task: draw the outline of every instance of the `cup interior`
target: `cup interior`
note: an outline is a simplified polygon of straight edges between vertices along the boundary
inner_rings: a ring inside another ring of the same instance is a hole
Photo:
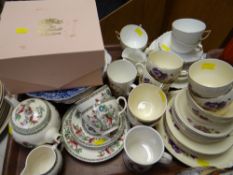
[[[140,49],[144,47],[145,47],[146,43],[147,45],[148,37],[146,31],[141,27],[137,25],[131,24],[130,24],[123,27],[120,32],[120,38],[122,43],[123,41],[123,44],[130,48]]]
[[[150,53],[148,58],[149,64],[151,64],[159,68],[166,69],[178,69],[182,67],[183,65],[183,59],[179,57],[180,56],[168,52],[162,51],[155,51],[157,52],[152,52]]]
[[[130,92],[128,100],[128,105],[129,109],[133,115],[134,116],[139,120],[145,122],[150,122],[154,121],[158,119],[162,116],[166,109],[167,103],[167,99],[163,91],[158,87],[150,84],[142,83],[142,84],[138,86]]]
[[[131,160],[141,165],[151,165],[158,161],[161,157],[164,151],[164,145],[162,140],[158,132],[153,129],[153,128],[145,126],[137,126],[128,131],[128,132],[125,139],[124,148],[127,155]]]
[[[225,62],[220,60],[214,59],[204,59],[206,60],[201,60],[191,65],[189,69],[189,77],[195,82],[203,86],[208,87],[216,88],[225,86],[226,85],[231,84],[233,81],[233,70],[232,66]]]
[[[172,25],[174,28],[180,31],[187,33],[194,33],[204,31],[206,27],[205,23],[199,20],[195,19],[187,18],[183,18],[185,19],[179,19],[174,21]]]
[[[44,174],[48,172],[54,165],[56,161],[56,155],[55,151],[51,148],[47,146],[40,146],[31,151],[27,160],[27,168],[30,169],[33,174]]]
[[[128,61],[122,60],[118,60],[113,62],[108,66],[107,71],[107,75],[111,81],[118,83],[127,83],[134,80],[135,79],[137,75],[137,71],[134,65]]]

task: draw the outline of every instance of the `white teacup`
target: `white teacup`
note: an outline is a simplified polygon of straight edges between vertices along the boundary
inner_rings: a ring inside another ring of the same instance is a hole
[[[206,27],[205,23],[199,20],[190,18],[182,18],[184,19],[179,19],[174,21],[172,24],[172,34],[176,40],[177,40],[185,44],[192,45],[196,45],[200,43],[200,42],[208,37],[210,33],[210,30],[206,31],[205,32]],[[205,36],[202,35],[205,34]]]
[[[140,85],[142,83],[149,83],[159,87],[162,88],[165,93],[167,93],[169,90],[170,84],[162,83],[153,78],[149,73],[146,68],[146,66],[140,63],[137,63],[136,66],[139,76],[139,81]]]
[[[19,174],[22,175],[28,175],[39,174],[56,175],[60,171],[62,164],[62,156],[60,152],[56,147],[56,145],[50,146],[52,145],[42,145],[33,149],[29,154],[26,159],[25,167],[21,173]]]
[[[128,24],[121,29],[120,33],[116,31],[117,37],[120,41],[122,48],[128,48],[139,49],[143,50],[146,46],[148,41],[148,36],[146,32],[141,26],[133,24]]]
[[[183,67],[184,62],[182,58],[175,54],[169,52],[163,51],[154,51],[156,52],[151,52],[148,57],[148,61],[146,62],[146,66],[148,71],[154,78],[160,82],[165,83],[173,82],[179,75]]]
[[[128,98],[128,108],[134,118],[144,123],[154,123],[159,121],[163,115],[166,109],[167,105],[167,100],[166,96],[162,90],[162,89],[158,87],[151,84],[146,83],[142,83],[131,91]]]
[[[137,75],[137,71],[135,67],[131,62],[124,60],[116,60],[118,61],[114,61],[108,66],[107,71],[107,75],[109,82],[111,90],[112,89],[115,96],[127,96],[131,89],[130,85],[135,81]]]
[[[217,97],[225,94],[231,90],[233,86],[233,67],[229,64],[228,63],[218,59],[213,59],[210,58],[206,59],[200,60],[192,64],[189,69],[188,78],[189,83],[191,90],[197,94],[201,97],[209,98],[212,97]]]
[[[125,138],[124,145],[124,151],[125,151],[123,156],[126,167],[130,170],[137,173],[141,173],[146,171],[150,169],[152,165],[158,162],[165,164],[170,164],[172,161],[172,156],[164,151],[164,144],[162,139],[160,135],[156,130],[151,127],[145,126],[139,125],[141,126],[136,126],[130,129],[127,134]]]

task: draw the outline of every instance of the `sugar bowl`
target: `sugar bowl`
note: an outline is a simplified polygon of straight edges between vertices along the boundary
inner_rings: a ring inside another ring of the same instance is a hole
[[[15,141],[27,147],[32,147],[46,143],[60,142],[59,141],[60,136],[59,131],[61,123],[60,119],[59,114],[55,108],[52,104],[46,101],[34,98],[30,98],[19,103],[15,108],[12,113],[10,124],[12,128],[12,134]]]

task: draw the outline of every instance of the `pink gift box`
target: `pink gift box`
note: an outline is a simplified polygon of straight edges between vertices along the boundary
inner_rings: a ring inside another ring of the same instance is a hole
[[[1,18],[0,25],[0,78],[10,92],[15,93],[21,93],[46,90],[63,89],[81,86],[93,86],[102,84],[102,70],[104,66],[104,47],[99,22],[95,1],[93,0],[77,0],[57,1],[50,0],[46,1],[12,1],[6,2]]]

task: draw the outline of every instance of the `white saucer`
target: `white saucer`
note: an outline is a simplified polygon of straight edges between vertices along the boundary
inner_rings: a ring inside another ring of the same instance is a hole
[[[185,63],[191,63],[204,58],[207,56],[203,53],[203,49],[198,49],[198,48],[191,52],[190,53],[182,54],[176,52],[171,49],[171,31],[168,31],[163,34],[151,43],[149,47],[145,50],[145,52],[147,55],[150,51],[155,50],[155,51],[160,50],[161,47],[163,50],[172,52],[178,55],[183,58]],[[202,48],[202,46],[200,43],[200,48]]]
[[[219,168],[228,168],[233,166],[233,147],[232,147],[222,154],[209,156],[205,155],[201,156],[194,156],[186,152],[181,149],[176,145],[171,140],[168,136],[165,130],[164,124],[164,120],[160,120],[159,124],[157,125],[157,129],[161,135],[165,145],[166,149],[176,158],[183,163],[189,166],[194,167],[202,167],[211,166]]]

